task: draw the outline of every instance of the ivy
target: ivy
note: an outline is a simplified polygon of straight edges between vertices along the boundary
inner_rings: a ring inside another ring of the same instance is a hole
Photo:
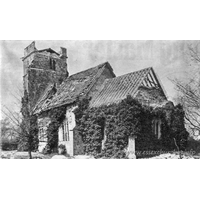
[[[38,147],[39,140],[38,139],[38,134],[37,117],[33,115],[32,115],[30,111],[29,96],[26,90],[24,92],[24,96],[22,99],[22,106],[21,110],[22,116],[22,121],[20,125],[21,131],[20,135],[19,136],[19,140],[18,149],[21,150],[28,150],[29,154],[29,157],[32,158],[31,153],[32,151],[36,151]]]
[[[172,119],[172,125],[171,123],[173,139],[175,139],[175,141],[177,144],[179,149],[183,151],[186,147],[187,145],[187,141],[189,134],[186,130],[184,124],[184,118],[185,114],[183,108],[179,103],[175,108],[173,112]]]
[[[174,136],[178,141],[178,145],[181,145],[181,140],[187,139],[184,126],[184,113],[182,107],[177,106],[172,110],[161,108],[154,109],[151,107],[144,106],[130,96],[126,96],[128,97],[118,104],[114,104],[106,106],[102,106],[97,108],[89,108],[89,99],[85,99],[78,102],[78,107],[75,111],[76,121],[76,126],[75,130],[77,134],[81,135],[84,145],[84,152],[89,155],[92,155],[96,157],[115,158],[126,158],[126,149],[128,145],[128,140],[130,136],[136,136],[136,151],[153,150],[170,150],[176,148],[173,140]],[[161,132],[162,134],[160,139],[154,134],[153,123],[152,123],[154,119],[161,119]],[[104,147],[102,147],[102,140],[106,137]]]
[[[60,106],[62,107],[55,108],[49,111],[48,116],[49,114],[50,119],[50,123],[48,127],[47,128],[47,144],[45,149],[45,153],[50,153],[55,152],[57,151],[58,143],[58,131],[59,127],[65,118],[66,108],[65,106]]]

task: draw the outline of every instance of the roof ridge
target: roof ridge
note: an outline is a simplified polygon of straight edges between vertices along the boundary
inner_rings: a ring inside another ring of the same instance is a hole
[[[84,72],[89,71],[92,69],[104,67],[107,63],[110,63],[107,61],[105,62],[104,62],[94,67],[91,67],[87,69],[74,74],[70,75],[66,80],[72,77],[72,76],[80,74]]]
[[[118,76],[114,78],[111,79],[117,79],[117,78],[129,75],[131,75],[131,74],[140,72],[152,69],[152,67],[147,67],[149,68],[146,68],[139,70],[131,72]]]

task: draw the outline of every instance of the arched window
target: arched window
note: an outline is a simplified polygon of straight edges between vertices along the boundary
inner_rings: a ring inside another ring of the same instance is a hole
[[[153,125],[154,133],[159,140],[161,137],[161,120],[160,119],[156,119],[153,121]]]
[[[102,144],[102,149],[101,147],[102,151],[105,147],[105,143],[107,138],[106,131],[106,121],[104,121],[102,128],[102,133],[103,137]]]
[[[69,139],[69,131],[68,120],[67,119],[65,120],[64,121],[61,126],[62,130],[62,140],[65,141],[69,141],[70,137]]]

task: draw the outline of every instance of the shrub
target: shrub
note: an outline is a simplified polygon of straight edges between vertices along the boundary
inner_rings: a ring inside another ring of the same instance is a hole
[[[2,150],[6,151],[11,150],[17,150],[17,147],[18,145],[16,141],[2,140],[2,142],[1,146]]]
[[[59,154],[63,155],[67,154],[67,151],[65,145],[61,144],[58,146],[59,152],[60,150]]]
[[[190,137],[188,140],[187,151],[191,151],[191,150],[195,152],[196,153],[200,153],[200,140],[195,140],[195,139]]]

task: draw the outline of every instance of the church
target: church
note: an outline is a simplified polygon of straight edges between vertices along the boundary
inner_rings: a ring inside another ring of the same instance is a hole
[[[112,67],[109,62],[105,62],[81,72],[69,76],[67,61],[67,49],[62,47],[60,48],[60,52],[57,52],[50,48],[39,50],[35,47],[35,42],[32,42],[29,46],[24,49],[24,57],[22,58],[23,64],[24,74],[23,78],[24,88],[27,92],[30,100],[29,105],[32,114],[37,116],[39,144],[38,150],[42,152],[47,144],[47,140],[48,140],[46,132],[51,120],[49,113],[52,109],[65,106],[65,118],[58,129],[58,145],[65,145],[68,154],[72,156],[85,153],[81,149],[81,143],[77,147],[73,130],[76,125],[74,110],[77,106],[76,98],[91,97],[90,107],[98,107],[115,103],[119,103],[129,95],[139,100],[143,104],[154,107],[165,106],[165,105],[173,107],[173,103],[168,101],[165,91],[157,75],[152,67],[143,69],[116,77]],[[155,133],[159,139],[162,134],[160,127],[161,123],[158,119],[155,123]],[[134,152],[135,150],[135,138],[130,138],[128,149]]]

